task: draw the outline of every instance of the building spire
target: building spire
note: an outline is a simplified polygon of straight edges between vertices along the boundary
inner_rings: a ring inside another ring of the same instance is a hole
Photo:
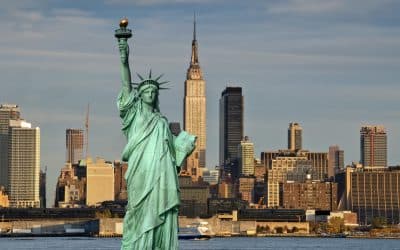
[[[198,60],[198,49],[196,37],[196,16],[194,11],[193,31],[193,35],[192,48],[191,65],[197,65],[199,63]]]
[[[193,36],[193,40],[196,41],[196,14],[194,10],[194,23]]]

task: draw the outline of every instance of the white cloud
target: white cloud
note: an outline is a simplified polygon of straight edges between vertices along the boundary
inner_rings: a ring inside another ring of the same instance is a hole
[[[278,1],[275,3],[267,3],[267,11],[272,14],[297,14],[301,15],[314,14],[348,14],[367,15],[383,6],[391,4],[397,2],[394,0],[382,0],[378,1],[374,0],[350,0],[352,1],[344,0],[285,0],[283,1]]]
[[[268,8],[268,11],[275,14],[288,13],[315,13],[332,12],[336,11],[341,10],[345,7],[345,2],[336,0],[337,1],[332,1],[310,0],[292,0],[285,2],[279,2],[278,4],[272,5]]]
[[[185,4],[200,3],[205,4],[211,2],[217,2],[222,0],[105,0],[106,5],[107,4],[114,5],[158,5],[163,4],[161,5],[170,4],[176,4],[178,3]]]

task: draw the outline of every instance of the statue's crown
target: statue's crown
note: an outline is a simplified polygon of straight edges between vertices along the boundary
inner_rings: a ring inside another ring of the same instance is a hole
[[[165,81],[159,82],[160,78],[164,75],[162,74],[160,75],[154,79],[152,79],[152,73],[150,69],[150,71],[147,79],[138,74],[137,75],[141,81],[137,83],[133,83],[131,84],[136,85],[135,90],[136,88],[139,92],[140,90],[140,89],[146,86],[151,85],[155,86],[158,89],[156,90],[169,89],[161,87],[160,86],[169,82],[170,81]]]

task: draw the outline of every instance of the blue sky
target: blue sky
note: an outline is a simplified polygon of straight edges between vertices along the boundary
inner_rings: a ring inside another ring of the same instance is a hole
[[[83,128],[86,106],[90,102],[90,153],[92,157],[101,156],[109,160],[118,159],[125,142],[120,130],[120,122],[115,102],[120,86],[118,49],[113,34],[121,17],[128,17],[135,36],[130,41],[132,70],[144,75],[151,67],[155,74],[165,72],[165,79],[171,80],[170,90],[161,92],[161,111],[171,121],[182,121],[182,109],[184,82],[190,58],[193,11],[197,12],[197,36],[199,44],[199,58],[207,85],[207,123],[208,145],[207,164],[211,169],[218,163],[218,101],[222,90],[227,86],[242,86],[245,100],[245,133],[255,143],[257,158],[262,150],[273,150],[287,147],[287,129],[289,122],[297,121],[303,126],[303,147],[314,151],[327,152],[329,145],[338,144],[345,152],[346,163],[359,160],[359,129],[362,124],[383,124],[388,130],[388,159],[390,164],[400,164],[400,14],[400,2],[393,0],[336,0],[328,1],[306,0],[255,1],[215,0],[99,0],[95,1],[19,0],[0,2],[0,72],[1,78],[0,103],[19,103],[24,118],[41,128],[41,166],[48,166],[48,191],[52,196],[56,179],[65,161],[65,128]]]

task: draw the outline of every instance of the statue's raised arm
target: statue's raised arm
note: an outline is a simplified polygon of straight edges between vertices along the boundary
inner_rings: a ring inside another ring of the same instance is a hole
[[[118,45],[120,54],[121,64],[120,68],[121,70],[122,90],[123,94],[128,94],[132,91],[131,80],[131,74],[129,66],[129,46],[127,41],[132,35],[131,29],[127,29],[128,22],[129,21],[125,18],[120,21],[120,29],[115,30],[115,36],[118,40]]]

